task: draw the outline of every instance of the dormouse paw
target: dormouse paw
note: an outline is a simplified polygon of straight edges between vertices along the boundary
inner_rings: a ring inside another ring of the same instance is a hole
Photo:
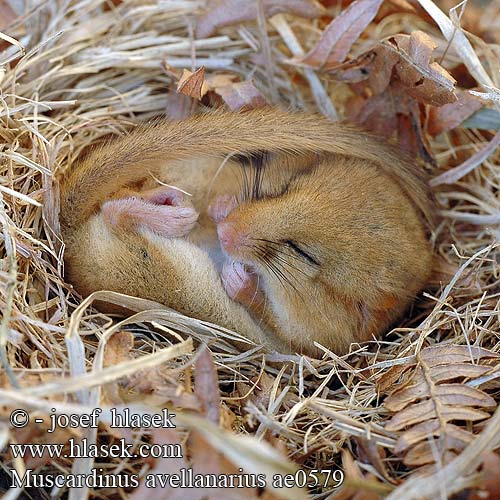
[[[238,204],[236,197],[233,195],[223,194],[225,195],[218,195],[215,199],[210,205],[207,210],[209,217],[217,223],[225,219],[229,214]]]
[[[260,300],[260,295],[258,287],[258,279],[257,275],[248,271],[242,263],[234,261],[226,261],[223,266],[221,274],[223,285],[229,297],[234,300],[239,302],[244,305],[249,307],[255,302]]]
[[[134,193],[124,198],[114,199],[104,203],[100,209],[106,222],[114,227],[131,228],[136,230],[147,229],[165,237],[181,237],[187,235],[193,228],[198,218],[198,214],[192,205],[180,191],[166,187],[160,187],[155,189]]]

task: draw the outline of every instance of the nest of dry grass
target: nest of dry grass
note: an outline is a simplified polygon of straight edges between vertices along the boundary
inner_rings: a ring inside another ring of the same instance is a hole
[[[264,353],[257,345],[239,353],[230,343],[235,334],[144,301],[104,292],[82,300],[63,279],[64,244],[59,235],[57,177],[85,148],[162,113],[175,118],[191,112],[197,104],[174,92],[182,69],[205,67],[206,79],[222,73],[251,84],[268,101],[292,107],[318,109],[329,116],[348,115],[354,84],[292,61],[314,47],[325,27],[348,3],[324,1],[325,11],[308,17],[274,11],[270,7],[284,2],[256,2],[256,17],[222,26],[202,1],[105,2],[100,0],[48,1],[25,5],[0,0],[0,221],[3,229],[0,239],[0,348],[3,370],[0,376],[0,447],[3,451],[0,483],[6,490],[2,498],[215,498],[392,498],[445,498],[461,491],[464,495],[498,494],[500,415],[498,411],[499,302],[500,153],[498,149],[500,57],[498,1],[467,6],[460,18],[437,15],[430,0],[410,4],[403,0],[388,1],[349,51],[353,59],[387,36],[421,30],[437,41],[435,60],[455,75],[458,85],[482,93],[482,109],[466,121],[444,114],[440,134],[424,134],[429,169],[444,218],[432,236],[444,270],[440,285],[427,291],[397,329],[385,340],[354,347],[351,354],[341,357],[327,351],[322,359]],[[179,443],[184,458],[51,458],[47,453],[14,458],[10,445],[18,443],[67,443],[70,438],[95,443]],[[169,474],[186,466],[201,474],[263,473],[268,489],[147,489],[143,482],[147,473]],[[13,470],[22,476],[27,469],[43,474],[111,474],[136,477],[140,487],[11,487]],[[110,427],[110,409],[127,407],[142,415],[158,413],[164,406],[176,411],[177,429],[119,429]],[[81,427],[47,432],[50,414],[87,414],[97,407],[102,408],[99,428]],[[295,474],[296,470],[320,470],[318,485],[309,488],[286,488],[272,482],[273,475]],[[126,301],[138,313],[120,322],[93,309],[95,299]],[[31,423],[23,428],[9,426],[9,415],[18,408],[28,409]],[[326,473],[341,468],[345,476],[342,489]],[[215,90],[205,104],[229,100]],[[421,114],[431,105],[419,101]]]

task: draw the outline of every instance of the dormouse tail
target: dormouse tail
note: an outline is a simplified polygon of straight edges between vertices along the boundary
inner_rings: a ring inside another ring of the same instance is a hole
[[[219,111],[196,116],[180,122],[161,121],[139,127],[126,136],[112,141],[96,149],[80,162],[64,174],[61,180],[61,224],[64,229],[71,229],[88,219],[98,208],[101,203],[115,192],[120,186],[138,181],[149,173],[156,174],[163,160],[179,160],[197,157],[217,156],[234,153],[251,153],[259,150],[295,153],[317,152],[340,154],[363,158],[379,165],[381,170],[396,180],[428,220],[432,219],[430,198],[426,183],[418,173],[416,168],[392,147],[382,144],[372,136],[344,123],[332,122],[319,115],[299,112],[295,113],[286,112],[273,108],[262,108],[251,111],[238,113]]]

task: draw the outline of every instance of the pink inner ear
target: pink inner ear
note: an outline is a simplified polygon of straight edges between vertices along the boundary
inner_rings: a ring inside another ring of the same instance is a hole
[[[223,195],[219,195],[210,205],[207,210],[209,217],[213,219],[216,223],[220,222],[226,218],[232,210],[238,206],[237,198],[233,195],[229,195],[225,194]]]
[[[105,221],[114,227],[118,227],[137,230],[143,228],[148,229],[162,236],[169,237],[180,237],[184,236],[190,232],[197,220],[198,216],[193,206],[183,205],[174,206],[169,204],[170,201],[178,202],[166,196],[156,200],[162,200],[162,204],[155,204],[140,198],[132,197],[115,200],[111,200],[103,204],[101,210]]]
[[[168,187],[160,187],[139,193],[141,198],[148,201],[153,204],[159,205],[170,206],[180,206],[186,204],[183,194],[179,191]]]

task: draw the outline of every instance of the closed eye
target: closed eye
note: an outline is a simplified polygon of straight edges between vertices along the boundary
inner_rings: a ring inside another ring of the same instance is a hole
[[[289,246],[292,250],[304,259],[309,263],[315,266],[320,266],[320,263],[313,257],[307,252],[304,250],[297,244],[291,240],[285,240],[284,243]]]

